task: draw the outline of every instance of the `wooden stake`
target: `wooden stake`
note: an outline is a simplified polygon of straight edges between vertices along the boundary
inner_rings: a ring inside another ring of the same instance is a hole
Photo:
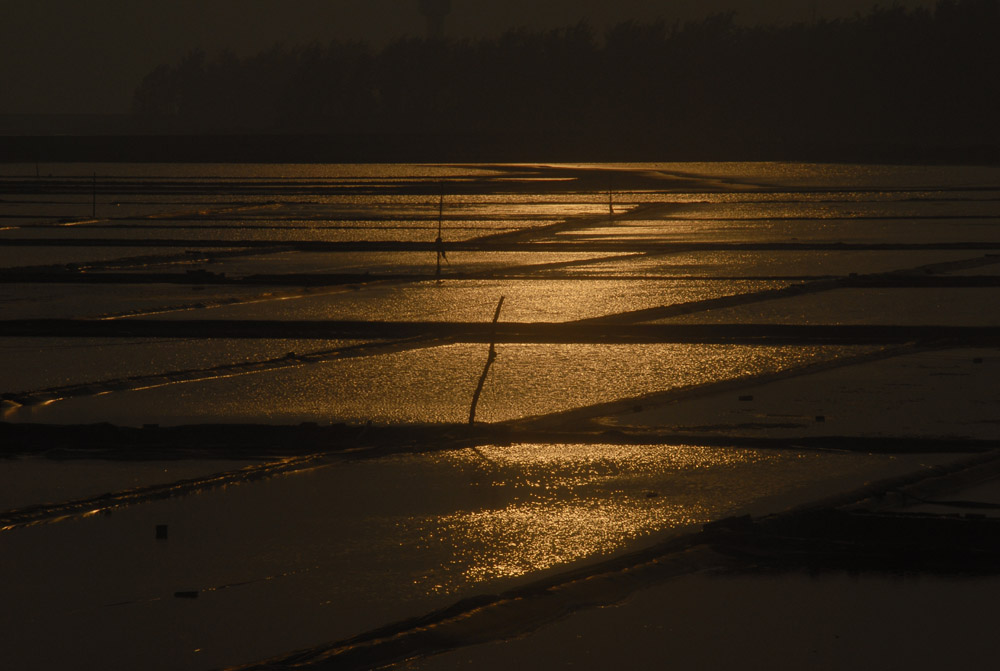
[[[469,418],[469,425],[473,425],[475,421],[476,408],[490,368],[493,362],[496,358],[495,344],[496,326],[505,297],[501,296],[497,305],[493,319],[493,323],[494,327],[491,339],[487,361],[485,365],[472,399]]]
[[[441,181],[441,191],[439,197],[439,211],[438,234],[435,242],[436,246],[436,277],[440,280],[441,272],[441,261],[444,254],[442,233],[443,225],[443,212],[444,190],[444,183]]]
[[[609,220],[613,220],[614,216],[613,201],[613,182],[611,178],[609,178],[608,196],[609,212]]]

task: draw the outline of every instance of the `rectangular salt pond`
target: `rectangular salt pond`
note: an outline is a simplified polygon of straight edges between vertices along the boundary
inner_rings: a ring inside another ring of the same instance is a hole
[[[343,204],[324,202],[297,202],[295,196],[283,196],[283,203],[213,202],[212,198],[195,197],[190,201],[137,204],[109,202],[113,197],[103,193],[96,208],[86,197],[75,197],[81,202],[52,205],[22,204],[40,213],[39,218],[11,218],[6,228],[0,220],[0,238],[19,238],[43,235],[49,239],[107,238],[247,240],[386,241],[390,240],[431,241],[437,236],[439,205],[437,197],[419,196],[349,196]],[[554,202],[512,202],[508,199],[468,195],[462,201],[445,203],[442,237],[451,242],[542,226],[574,217],[601,213],[604,207],[596,202],[575,202],[558,199]],[[63,220],[71,221],[73,225],[54,225]],[[580,195],[576,200],[588,200]]]
[[[332,221],[281,219],[259,220],[223,220],[208,218],[191,221],[176,221],[158,220],[98,222],[68,228],[45,229],[45,236],[58,239],[73,239],[77,237],[118,238],[131,239],[137,237],[157,239],[205,239],[244,240],[282,240],[338,242],[353,241],[435,241],[439,229],[436,221],[396,219],[390,220],[367,220],[362,217],[356,220]],[[504,219],[500,220],[476,220],[448,221],[442,229],[442,238],[449,242],[464,241],[485,236],[524,230],[552,223],[529,220]],[[21,228],[26,236],[31,230]]]
[[[908,250],[806,251],[724,251],[713,251],[654,254],[638,257],[634,256],[573,267],[560,271],[575,274],[649,275],[741,277],[821,277],[890,272],[928,265],[983,257],[983,253],[970,250],[947,251],[939,250],[917,251]],[[996,265],[970,269],[967,274],[985,274],[1000,267]]]
[[[326,468],[116,510],[111,514],[0,532],[0,572],[18,579],[0,581],[0,626],[7,634],[3,658],[13,668],[73,668],[80,659],[93,659],[110,671],[189,669],[197,671],[244,663],[346,637],[481,593],[494,593],[581,562],[619,552],[652,535],[661,537],[714,518],[783,506],[856,487],[870,479],[900,475],[939,461],[932,458],[806,453],[677,446],[521,445],[337,463]],[[169,540],[155,540],[154,529],[168,524]],[[198,593],[195,599],[175,599],[175,592]]]
[[[267,207],[268,198],[250,195],[233,196],[191,193],[161,195],[155,192],[164,187],[164,183],[156,182],[150,183],[153,192],[139,195],[127,193],[106,192],[103,183],[95,201],[90,191],[91,182],[88,178],[72,188],[81,189],[72,193],[32,194],[15,195],[5,198],[5,210],[12,218],[0,219],[0,228],[5,224],[24,227],[29,230],[38,225],[47,226],[64,222],[85,222],[95,220],[112,220],[129,218],[193,216],[213,211],[223,212],[235,209]],[[59,189],[58,185],[50,188]]]
[[[0,284],[0,304],[4,319],[75,318],[106,318],[132,314],[148,314],[166,310],[189,309],[206,306],[253,300],[273,300],[281,290],[264,287],[181,284],[167,284],[37,283],[31,284]]]
[[[997,276],[1000,272],[1000,255],[994,254],[997,263],[982,266],[974,268],[951,271],[946,274],[950,275],[967,276]]]
[[[1,393],[36,391],[47,388],[197,369],[204,369],[252,361],[261,361],[283,357],[289,352],[304,354],[360,344],[358,340],[244,340],[228,339],[206,340],[193,339],[117,338],[0,338],[0,368],[3,372]]]
[[[224,274],[230,277],[243,277],[260,274],[363,273],[396,275],[424,273],[430,276],[436,272],[437,252],[314,252],[280,251],[268,254],[252,254],[231,258],[222,258],[206,263],[196,263],[193,267]],[[608,254],[591,254],[548,252],[481,252],[449,251],[441,262],[443,274],[484,272],[550,264],[585,263],[592,260],[596,263],[615,256]],[[176,268],[170,264],[151,264],[147,267],[135,268],[136,272],[170,271]]]
[[[878,289],[844,288],[829,291],[701,312],[658,320],[653,323],[692,323],[705,324],[728,323],[755,324],[813,324],[848,325],[859,324],[917,326],[929,325],[952,326],[1000,326],[1000,312],[994,308],[1000,304],[1000,288],[900,288]]]
[[[630,167],[640,168],[665,174],[725,180],[724,184],[730,187],[750,184],[758,189],[777,188],[825,189],[879,191],[890,191],[902,189],[936,189],[958,190],[982,188],[995,188],[1000,182],[1000,167],[973,165],[963,166],[915,165],[835,164],[792,162],[690,162],[674,163],[624,164]]]
[[[80,265],[89,263],[104,262],[132,257],[141,257],[164,256],[175,250],[165,250],[161,247],[145,247],[141,246],[131,247],[60,247],[6,246],[0,245],[0,267],[5,269],[35,266],[68,265]]]
[[[57,504],[69,501],[96,497],[111,492],[117,492],[154,485],[169,484],[184,479],[199,478],[233,470],[259,462],[242,460],[176,459],[168,461],[154,461],[146,460],[124,461],[71,459],[61,460],[38,457],[0,459],[0,510],[4,511],[44,504]]]
[[[959,242],[1000,244],[1000,227],[996,226],[995,219],[883,220],[832,219],[824,220],[732,220],[720,221],[691,219],[687,220],[648,220],[631,221],[613,226],[588,228],[559,233],[553,237],[562,242],[590,242],[628,239],[650,243],[746,243],[751,240],[754,244],[777,243],[829,243],[884,244],[889,240],[909,244],[942,244]]]
[[[63,400],[42,406],[24,406],[7,411],[6,421],[69,424],[104,421],[135,426],[151,423],[166,425],[220,422],[260,423],[339,422],[467,422],[471,398],[486,360],[486,345],[457,344],[360,358],[307,364],[290,368]],[[866,348],[717,345],[547,345],[507,344],[497,346],[497,357],[478,404],[477,420],[491,422],[540,415],[683,387],[774,371],[860,352]]]
[[[487,322],[491,320],[500,296],[506,297],[499,320],[505,322],[558,322],[594,318],[634,310],[689,302],[785,287],[787,282],[760,280],[656,280],[644,281],[622,280],[450,280],[445,277],[442,282],[429,281],[405,283],[387,282],[281,299],[165,313],[154,318],[175,319],[431,321]]]
[[[1000,348],[919,351],[750,386],[737,393],[721,392],[661,405],[647,404],[641,410],[602,419],[600,423],[622,429],[647,428],[684,434],[794,439],[817,436],[970,440],[995,441],[1000,437],[1000,388]]]
[[[918,207],[921,202],[933,204],[1000,201],[1000,190],[973,185],[967,187],[943,185],[937,188],[928,189],[915,186],[879,190],[878,185],[868,184],[864,190],[811,188],[795,190],[782,190],[759,186],[757,191],[738,189],[731,191],[675,192],[649,193],[630,191],[628,196],[645,202],[655,195],[654,202],[665,202],[688,205],[729,204],[739,206],[758,203],[822,204],[831,202],[835,206],[846,207],[848,203],[876,204],[885,203],[910,203],[906,207]]]
[[[871,192],[855,194],[847,193],[827,194],[828,198],[821,201],[799,198],[799,194],[787,193],[782,201],[774,202],[758,199],[753,202],[731,202],[731,198],[710,199],[710,202],[678,204],[670,210],[671,215],[692,219],[735,219],[748,220],[782,218],[792,218],[801,220],[890,219],[941,219],[975,217],[992,218],[1000,213],[1000,201],[974,198],[957,198],[950,194],[941,193],[941,199],[927,198],[898,200],[873,197]]]
[[[273,241],[282,243],[297,242],[379,242],[394,241],[417,242],[433,242],[437,235],[437,225],[429,223],[423,226],[408,228],[394,227],[390,224],[371,227],[335,228],[309,227],[231,227],[211,226],[198,228],[192,227],[156,227],[137,226],[108,228],[77,226],[72,227],[46,228],[44,237],[50,240],[107,239],[135,241],[135,245],[141,245],[145,240],[154,239],[192,241],[196,245],[202,241],[224,241],[235,246],[243,242]],[[469,240],[483,235],[521,230],[515,226],[505,225],[490,229],[476,228],[450,231],[445,239],[450,242]],[[0,237],[22,239],[35,237],[28,228],[0,231]]]
[[[439,193],[432,192],[418,195],[383,193],[328,195],[307,198],[295,197],[285,200],[269,212],[271,217],[337,220],[367,219],[377,215],[377,220],[384,221],[414,219],[437,222],[439,215],[443,214],[446,228],[450,220],[461,219],[500,221],[508,219],[542,222],[560,221],[568,217],[585,216],[607,212],[607,193],[547,193],[543,182],[537,192],[512,194],[502,193],[447,193],[442,206]]]

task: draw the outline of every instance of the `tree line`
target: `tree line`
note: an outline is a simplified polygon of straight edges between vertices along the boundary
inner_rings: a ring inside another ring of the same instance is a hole
[[[555,31],[512,30],[496,38],[471,40],[405,38],[376,51],[366,44],[336,42],[291,48],[278,45],[248,57],[198,51],[150,71],[134,93],[133,114],[154,127],[197,133],[412,134],[447,136],[559,137],[658,147],[858,146],[867,144],[933,146],[998,146],[1000,139],[996,111],[1000,106],[996,75],[1000,70],[1000,3],[996,0],[942,0],[932,9],[877,8],[850,18],[787,25],[741,26],[730,13],[681,24],[626,22],[598,35],[587,22]]]

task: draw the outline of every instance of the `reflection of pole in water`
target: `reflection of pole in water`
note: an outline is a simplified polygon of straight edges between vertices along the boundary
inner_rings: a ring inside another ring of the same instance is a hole
[[[487,361],[474,393],[470,409],[469,422],[470,425],[474,424],[477,405],[491,366],[496,357],[495,343],[496,335],[496,326],[505,297],[501,296],[497,305],[493,319],[493,328]]]
[[[92,192],[92,218],[96,218],[96,172],[93,173]]]

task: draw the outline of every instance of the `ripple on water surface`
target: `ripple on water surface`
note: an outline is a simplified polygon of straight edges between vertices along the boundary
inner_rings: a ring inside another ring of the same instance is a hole
[[[276,423],[319,422],[467,422],[471,398],[487,357],[486,345],[457,344],[351,359],[303,365],[292,368],[67,400],[43,406],[27,406],[10,413],[6,420],[58,423],[85,423],[104,421],[127,425],[220,422]],[[477,420],[494,422],[550,413],[663,391],[780,370],[859,351],[859,348],[674,344],[658,345],[564,345],[502,344],[479,402]]]

